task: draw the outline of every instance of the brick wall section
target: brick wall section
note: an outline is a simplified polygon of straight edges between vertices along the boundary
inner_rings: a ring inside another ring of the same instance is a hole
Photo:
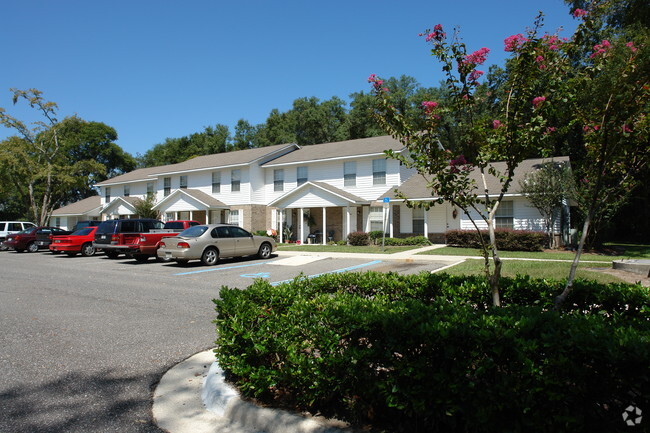
[[[243,219],[242,224],[243,228],[253,232],[259,230],[266,230],[270,227],[270,223],[267,227],[267,206],[263,205],[241,205],[237,206],[233,206],[232,209],[239,209],[243,210]]]

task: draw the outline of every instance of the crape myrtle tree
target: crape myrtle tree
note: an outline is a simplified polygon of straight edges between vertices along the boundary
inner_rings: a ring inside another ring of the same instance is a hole
[[[373,74],[369,78],[377,101],[376,117],[384,130],[405,145],[407,151],[401,155],[388,151],[386,155],[400,160],[407,167],[415,168],[425,179],[436,203],[448,202],[464,211],[470,218],[481,239],[485,272],[491,287],[493,305],[500,306],[499,283],[502,265],[495,239],[495,215],[504,196],[510,187],[515,169],[521,161],[533,155],[545,154],[549,147],[547,137],[554,133],[554,127],[547,124],[548,113],[561,95],[557,94],[556,89],[561,80],[563,58],[560,54],[563,42],[556,35],[540,34],[542,19],[541,14],[526,35],[513,35],[505,40],[505,50],[512,53],[506,65],[507,75],[501,76],[499,88],[487,89],[479,83],[484,72],[477,68],[484,63],[490,50],[484,47],[469,54],[456,32],[450,41],[440,24],[422,34],[432,46],[431,53],[442,64],[447,91],[445,101],[424,100],[421,104],[423,122],[412,122],[393,102],[391,93],[382,80]],[[443,124],[454,129],[453,146],[445,146],[440,139],[444,131]],[[491,175],[499,181],[499,190],[488,191],[488,179]],[[483,239],[481,231],[486,226],[490,240]],[[498,170],[492,161],[504,161],[503,168]],[[472,171],[478,171],[478,176],[472,176]],[[487,99],[492,103],[486,108]]]
[[[571,291],[577,267],[587,238],[595,221],[612,216],[637,186],[650,161],[650,120],[648,116],[650,105],[650,39],[647,29],[631,33],[625,32],[613,33],[611,39],[604,39],[594,45],[590,52],[581,49],[586,41],[592,40],[594,32],[599,30],[603,12],[607,13],[612,2],[590,2],[586,9],[575,8],[572,15],[582,20],[574,36],[575,50],[567,52],[574,60],[571,78],[565,81],[565,111],[571,115],[569,126],[574,131],[579,131],[579,138],[581,162],[578,169],[577,198],[584,220],[577,250],[564,291],[556,300],[556,305],[560,305]]]

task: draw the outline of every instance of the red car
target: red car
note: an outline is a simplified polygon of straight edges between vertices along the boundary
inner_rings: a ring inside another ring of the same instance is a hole
[[[52,242],[49,246],[50,251],[54,253],[64,252],[71,257],[79,253],[86,257],[94,255],[96,251],[93,242],[97,226],[93,227],[87,227],[76,231],[71,234],[62,236],[53,236]]]
[[[31,253],[39,251],[39,246],[37,242],[37,238],[39,235],[49,237],[50,235],[65,234],[70,232],[68,232],[56,227],[46,227],[41,226],[37,227],[32,227],[13,234],[9,234],[3,244],[6,248],[15,250],[16,252],[21,253],[26,250]]]

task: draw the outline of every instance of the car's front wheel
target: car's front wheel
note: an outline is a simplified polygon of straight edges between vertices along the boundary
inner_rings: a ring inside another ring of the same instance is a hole
[[[91,244],[93,243],[87,242],[89,243],[85,243],[82,245],[81,252],[82,256],[86,257],[93,256],[95,253],[95,247]]]
[[[27,251],[31,253],[34,253],[38,251],[38,244],[37,246],[34,242],[30,242],[27,246]]]
[[[201,259],[204,264],[210,266],[216,265],[219,259],[219,255],[217,250],[214,248],[207,248],[203,253]]]
[[[258,253],[258,257],[262,259],[267,259],[271,256],[272,250],[271,245],[268,243],[263,243],[260,247]]]

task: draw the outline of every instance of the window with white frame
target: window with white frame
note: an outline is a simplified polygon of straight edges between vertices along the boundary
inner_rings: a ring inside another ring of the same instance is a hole
[[[110,202],[111,198],[111,188],[109,187],[105,187],[105,202],[108,203]]]
[[[239,192],[240,190],[241,178],[241,171],[240,169],[236,169],[231,171],[231,192]]]
[[[372,161],[373,175],[373,185],[386,185],[386,159],[376,159]]]
[[[356,186],[356,177],[357,169],[355,160],[350,162],[344,162],[344,186],[351,187]]]
[[[299,186],[307,182],[308,180],[308,167],[306,166],[300,166],[302,167],[297,167],[297,185]]]
[[[188,180],[187,175],[181,175],[180,178],[179,187],[182,189],[187,189],[188,184]]]
[[[284,189],[284,170],[282,169],[275,169],[274,172],[274,191],[283,191]]]
[[[174,213],[169,212],[165,214],[165,220],[167,221],[171,221],[175,219],[175,217]]]
[[[130,186],[128,185],[124,185],[123,189],[123,193],[124,197],[129,197],[130,195]]]
[[[239,210],[230,210],[229,215],[229,223],[234,225],[241,226],[241,211]]]
[[[501,228],[514,229],[514,218],[513,201],[502,201],[497,209],[497,211],[495,214],[495,228]]]
[[[383,224],[384,226],[384,211],[382,205],[377,207],[370,207],[369,217],[370,225],[370,231],[383,231],[384,229]]]
[[[166,177],[163,179],[164,189],[164,195],[165,197],[171,194],[171,177]]]
[[[423,208],[412,208],[412,232],[416,234],[424,234],[424,223],[425,213]]]
[[[147,182],[147,195],[153,195],[154,193],[154,183],[152,182]]]
[[[221,183],[221,172],[219,171],[215,171],[217,172],[212,172],[212,194],[216,194],[220,193]]]

